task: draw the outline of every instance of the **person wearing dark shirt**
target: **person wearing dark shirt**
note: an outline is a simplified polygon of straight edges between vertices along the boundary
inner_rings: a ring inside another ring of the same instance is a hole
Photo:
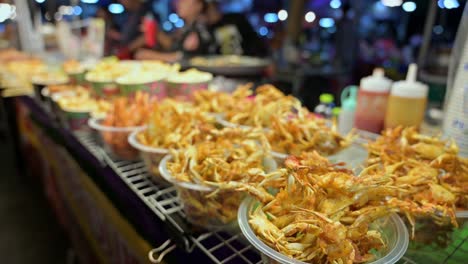
[[[210,5],[205,16],[207,21],[208,29],[214,39],[216,48],[215,53],[225,55],[244,55],[262,57],[268,55],[268,48],[255,31],[244,15],[235,13],[229,14],[220,14],[215,5]]]
[[[128,53],[132,53],[145,45],[144,36],[140,30],[142,22],[143,17],[147,12],[147,5],[148,3],[143,0],[118,0],[118,2],[122,4],[128,12],[128,16],[126,22],[122,25],[118,41],[121,49],[119,53],[125,54]]]
[[[158,59],[171,62],[179,60],[183,57],[189,57],[199,55],[211,55],[215,54],[232,55],[267,56],[268,50],[265,44],[259,37],[245,17],[241,14],[222,14],[219,10],[217,5],[214,1],[206,0],[178,0],[176,6],[178,15],[185,20],[186,26],[183,28],[179,38],[174,39],[171,52],[159,52],[145,49],[137,52],[136,59]]]

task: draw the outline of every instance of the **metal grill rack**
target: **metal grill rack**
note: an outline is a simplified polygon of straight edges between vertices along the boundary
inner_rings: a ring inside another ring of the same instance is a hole
[[[190,224],[186,222],[184,214],[176,193],[175,187],[158,184],[153,182],[142,161],[125,161],[114,158],[112,155],[99,146],[97,139],[89,133],[83,132],[78,132],[74,134],[80,142],[99,160],[111,167],[120,177],[141,199],[159,218],[167,224],[169,228],[176,231],[176,235],[172,238],[177,246],[182,247],[189,253],[196,249],[200,250],[216,264],[261,264],[262,262],[260,255],[252,246],[248,244],[240,233],[231,233],[222,230],[202,233],[198,233],[191,230]],[[416,262],[404,257],[400,263],[405,264],[416,264]],[[157,252],[171,248],[170,243],[163,243],[167,245]]]
[[[183,247],[187,252],[191,252],[196,248],[200,250],[214,262],[219,264],[234,263],[259,264],[261,260],[260,256],[254,248],[244,242],[241,234],[231,234],[222,230],[201,233],[192,230],[191,226],[186,222],[182,207],[178,199],[174,186],[167,186],[153,182],[142,161],[125,161],[114,158],[112,155],[99,146],[97,139],[89,133],[83,132],[76,132],[75,136],[98,160],[103,161],[117,173],[120,177],[162,221],[168,224],[169,228],[175,231],[175,237],[171,237],[179,247]]]

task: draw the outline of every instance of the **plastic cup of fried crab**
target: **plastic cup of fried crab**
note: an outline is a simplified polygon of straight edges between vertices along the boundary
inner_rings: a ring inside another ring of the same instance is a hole
[[[129,135],[134,131],[144,128],[144,126],[117,127],[113,126],[109,126],[103,125],[104,118],[90,118],[88,122],[89,127],[97,131],[100,136],[101,141],[105,149],[115,157],[124,160],[136,160],[139,154],[138,150],[132,147],[127,140]]]
[[[188,221],[193,225],[204,228],[236,228],[236,217],[239,206],[245,196],[244,192],[232,190],[222,190],[215,187],[177,180],[167,169],[167,162],[172,159],[172,155],[166,155],[160,162],[159,170],[163,178],[175,186],[185,214]]]
[[[153,181],[157,183],[164,184],[168,184],[161,176],[159,170],[159,166],[160,162],[163,158],[165,156],[169,153],[169,150],[164,148],[158,148],[145,145],[138,141],[138,135],[146,130],[146,128],[142,128],[134,131],[128,136],[128,143],[135,149],[139,152],[140,156],[143,160],[148,171],[149,171]]]
[[[366,264],[390,264],[397,263],[403,256],[408,248],[409,240],[409,236],[403,220],[397,214],[393,214],[388,217],[376,220],[370,227],[370,230],[377,230],[382,233],[382,237],[387,247],[375,253],[376,259]],[[239,227],[248,242],[252,244],[262,255],[263,264],[274,264],[278,263],[285,264],[308,264],[306,263],[289,257],[270,247],[257,237],[257,235],[249,223],[249,216],[259,204],[254,198],[246,198],[240,206],[238,213],[238,221]],[[265,225],[265,231],[269,231],[268,230]]]

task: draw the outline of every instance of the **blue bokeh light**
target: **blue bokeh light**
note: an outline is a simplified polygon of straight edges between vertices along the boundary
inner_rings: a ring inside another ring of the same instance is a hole
[[[416,7],[416,3],[410,1],[408,2],[403,3],[402,7],[405,12],[411,12],[415,11],[417,6]]]
[[[264,21],[268,23],[274,23],[278,22],[279,19],[277,14],[275,13],[266,13],[264,16]]]
[[[444,4],[445,8],[450,9],[458,8],[460,5],[458,1],[456,0],[444,0],[443,2],[443,6]]]
[[[124,10],[125,10],[123,5],[115,3],[111,4],[110,4],[108,8],[109,12],[113,14],[120,14],[124,12]]]
[[[334,9],[336,9],[340,8],[342,4],[341,1],[342,0],[331,0],[330,3],[330,7]]]
[[[180,19],[178,15],[174,13],[171,13],[168,18],[169,18],[169,21],[173,23],[178,23],[176,22],[180,20],[178,19]]]
[[[441,25],[437,25],[433,27],[433,32],[438,35],[442,34],[444,30],[444,29]]]
[[[173,26],[171,22],[167,21],[166,21],[162,24],[163,30],[167,31],[171,31],[173,28]]]
[[[262,26],[261,28],[260,26],[259,33],[261,36],[265,36],[268,35],[269,30],[264,26]]]
[[[95,4],[100,0],[81,0],[81,2],[88,4]]]
[[[83,11],[81,7],[79,6],[74,6],[73,9],[73,14],[77,16],[81,15]]]
[[[334,26],[335,25],[335,21],[331,18],[321,18],[319,21],[319,25],[324,28],[329,28]]]
[[[183,20],[181,19],[180,19],[175,23],[175,27],[178,28],[182,28],[184,25],[185,24]]]

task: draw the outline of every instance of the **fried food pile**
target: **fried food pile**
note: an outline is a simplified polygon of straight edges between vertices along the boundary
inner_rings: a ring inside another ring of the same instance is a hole
[[[164,99],[161,103],[154,104],[148,123],[148,129],[138,134],[137,138],[139,142],[144,145],[156,148],[175,149],[185,149],[197,142],[202,141],[210,130],[215,128],[213,117],[204,112],[197,111],[189,104],[168,99]]]
[[[51,85],[47,86],[48,89],[50,94],[65,92],[69,92],[69,91],[73,92],[82,93],[86,90],[84,87],[74,85],[66,84],[64,85]]]
[[[133,131],[146,124],[150,114],[151,108],[149,93],[138,91],[134,98],[120,97],[115,99],[110,110],[106,115],[100,126],[96,127],[96,128],[100,133],[104,142],[106,143],[106,147],[110,149],[112,153],[120,158],[128,160],[132,160],[138,157],[138,151],[130,145],[127,139],[128,137]]]
[[[194,98],[194,106],[201,110],[201,111],[213,113],[223,113],[227,109],[233,106],[235,102],[230,94],[223,92],[218,91],[202,90],[198,90],[193,94]]]
[[[102,60],[93,67],[90,71],[86,73],[86,80],[93,82],[112,82],[121,76],[133,71],[136,67],[136,64],[127,63],[119,61],[117,58],[111,57]]]
[[[325,120],[311,115],[305,116],[298,116],[286,119],[282,119],[277,116],[272,116],[271,119],[272,124],[271,129],[267,133],[268,140],[272,146],[273,151],[280,153],[295,155],[299,155],[303,152],[307,152],[316,151],[324,156],[332,155],[349,146],[352,142],[352,133],[345,137],[341,136],[337,131],[335,125],[328,127]]]
[[[303,108],[300,101],[296,98],[292,96],[286,96],[278,89],[271,85],[262,85],[256,89],[256,93],[255,97],[250,98],[251,93],[250,86],[244,86],[234,92],[232,96],[237,96],[238,98],[242,98],[234,108],[228,109],[225,113],[225,119],[229,122],[234,124],[254,127],[271,128],[272,126],[272,117],[276,116],[280,118],[285,119],[291,116],[304,114],[307,110]]]
[[[26,53],[19,51],[15,49],[7,48],[9,49],[4,49],[0,50],[0,61],[3,63],[12,61],[16,61],[32,59],[32,56]]]
[[[264,135],[261,130],[245,130],[237,128],[226,128],[222,130],[210,130],[206,140],[190,147],[183,151],[172,151],[173,160],[167,164],[168,169],[177,180],[205,185],[235,182],[243,182],[248,175],[250,170],[257,172],[264,169],[263,158],[269,154],[269,150]],[[265,144],[262,148],[260,141]]]
[[[285,160],[286,169],[281,177],[270,178],[272,184],[267,180],[262,182],[262,188],[274,186],[280,190],[270,199],[264,199],[263,195],[259,197],[256,193],[249,193],[260,201],[253,208],[249,213],[249,224],[260,239],[272,248],[285,255],[294,259],[311,263],[358,263],[370,261],[376,258],[372,252],[386,248],[384,236],[377,228],[372,228],[374,222],[379,219],[383,219],[396,212],[414,216],[433,214],[443,207],[417,206],[408,205],[404,199],[400,199],[397,194],[401,191],[400,187],[393,185],[393,180],[391,176],[365,169],[358,177],[348,170],[342,168],[342,164],[333,164],[315,152],[302,154],[301,156],[290,156]],[[444,216],[451,216],[450,207]]]
[[[211,130],[206,140],[196,144],[183,151],[171,151],[172,159],[167,162],[167,169],[174,181],[190,183],[195,187],[178,186],[178,192],[183,202],[185,214],[191,222],[200,226],[210,226],[227,224],[235,220],[239,206],[245,195],[244,188],[252,188],[249,183],[261,182],[267,176],[266,172],[274,168],[274,161],[268,160],[269,148],[261,129],[253,130],[245,130],[237,128],[226,128],[222,130]],[[252,193],[256,189],[251,189]]]
[[[403,190],[399,195],[407,200],[409,206],[428,205],[455,207],[466,210],[468,206],[468,159],[458,156],[458,148],[453,141],[443,140],[439,137],[431,137],[419,134],[414,127],[407,128],[400,127],[387,130],[377,140],[368,144],[369,157],[367,162],[369,166],[373,166],[373,171],[380,172],[391,175],[394,180],[394,185]]]
[[[104,100],[97,100],[91,97],[87,90],[80,89],[76,89],[70,94],[62,95],[56,99],[56,102],[62,110],[70,112],[90,112],[91,116],[98,117],[103,116],[111,109],[111,105],[108,101]]]
[[[69,80],[65,73],[60,71],[55,71],[46,70],[35,73],[31,78],[32,82],[33,83],[38,84],[49,85],[60,84],[64,84],[68,83]]]
[[[69,74],[74,74],[81,73],[85,71],[85,68],[79,61],[75,60],[68,60],[63,63],[62,67],[65,72]]]
[[[126,97],[121,97],[114,99],[111,109],[107,114],[104,120],[103,125],[113,127],[133,127],[145,125],[149,118],[151,111],[151,106],[150,97],[148,93],[137,91],[134,98],[130,99]]]

